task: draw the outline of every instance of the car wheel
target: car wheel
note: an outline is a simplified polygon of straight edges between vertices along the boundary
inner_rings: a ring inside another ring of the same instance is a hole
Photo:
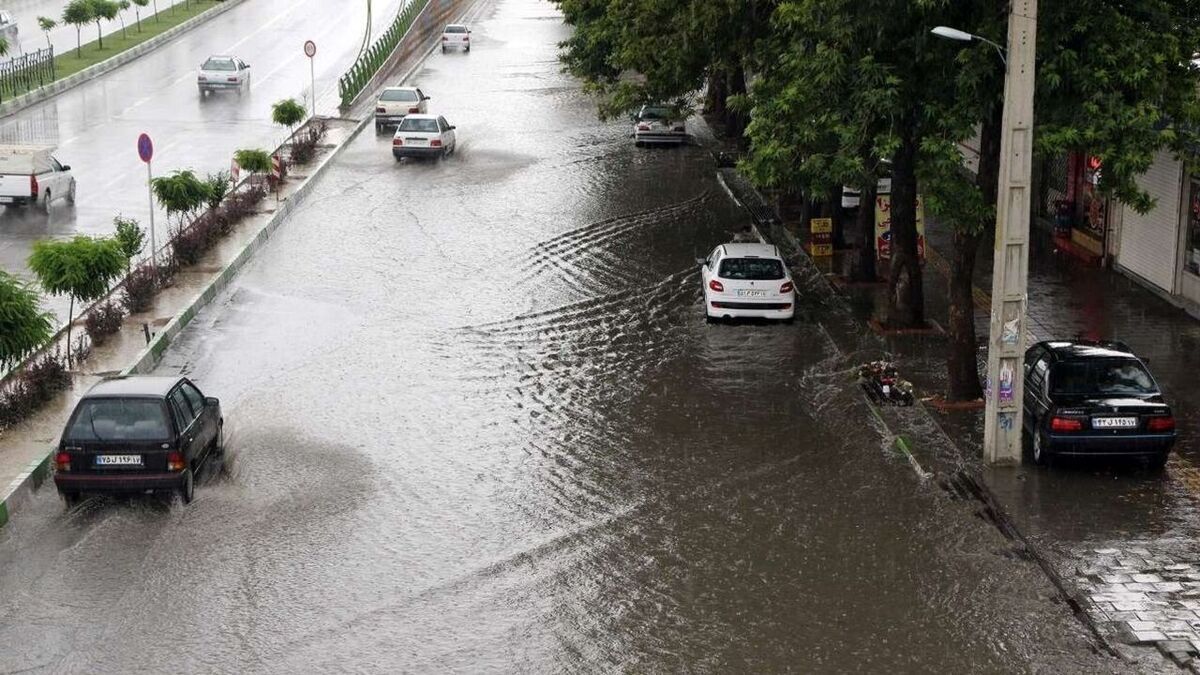
[[[183,479],[183,483],[179,490],[181,500],[185,505],[192,503],[194,496],[194,473],[190,468],[184,471]]]
[[[447,51],[446,47],[444,46],[442,46],[441,50],[444,55]]]
[[[49,213],[52,201],[52,194],[50,190],[47,190],[44,196],[44,199],[41,206],[44,212]]]
[[[643,141],[637,140],[639,141],[635,141],[635,146],[639,148],[641,148],[645,147],[645,143]]]
[[[794,317],[790,317],[783,320],[783,324],[786,325],[794,325],[795,321],[795,317],[793,316]]]
[[[223,456],[225,452],[224,433],[223,424],[221,424],[218,429],[218,433],[213,440],[210,450],[210,453],[214,456]]]
[[[1033,433],[1033,445],[1032,456],[1035,464],[1040,465],[1047,465],[1050,459],[1048,451],[1044,448],[1044,444],[1041,432],[1035,429]]]
[[[464,49],[465,53],[469,53],[471,49],[470,48],[469,46]]]
[[[1162,471],[1167,463],[1169,456],[1169,452],[1162,452],[1162,453],[1152,456],[1148,461],[1149,468],[1154,471]]]
[[[719,322],[719,319],[706,312],[705,316],[705,320],[707,324],[715,324]]]
[[[60,495],[63,499],[67,507],[70,508],[76,506],[82,501],[81,494],[78,492],[60,492]]]
[[[72,205],[75,204],[76,196],[76,182],[72,181],[68,194],[66,198],[67,203]]]

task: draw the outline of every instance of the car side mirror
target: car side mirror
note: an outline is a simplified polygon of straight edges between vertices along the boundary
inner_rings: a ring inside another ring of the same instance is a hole
[[[449,125],[448,128],[449,130],[453,130],[457,128],[456,127],[455,125]]]
[[[207,407],[215,407],[219,405],[219,399],[215,397],[205,397],[205,403]]]
[[[431,100],[432,98],[433,97],[425,96],[424,96],[422,100]]]
[[[71,170],[71,166],[69,165],[64,165],[66,164],[62,165],[62,171],[67,171]]]

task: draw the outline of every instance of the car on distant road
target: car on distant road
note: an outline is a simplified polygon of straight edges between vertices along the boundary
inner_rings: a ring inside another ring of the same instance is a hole
[[[398,127],[393,138],[392,152],[397,161],[407,157],[418,157],[441,158],[453,153],[456,148],[456,127],[448,123],[444,117],[426,114],[412,114],[405,117]]]
[[[471,32],[467,25],[460,24],[449,24],[444,29],[441,40],[441,47],[443,54],[449,49],[460,49],[465,52],[469,52],[471,48],[470,39]]]
[[[424,114],[428,112],[426,102],[431,99],[423,93],[420,88],[396,86],[387,88],[382,91],[377,101],[375,111],[375,120],[376,132],[380,133],[387,127],[396,126],[407,116],[411,114]]]
[[[15,146],[0,146],[0,204],[13,206],[36,205],[47,212],[54,200],[63,199],[74,204],[76,192],[76,181],[71,172],[71,167],[60,163],[53,155],[54,148],[50,146]]]
[[[201,65],[197,78],[198,88],[202,96],[215,91],[235,91],[240,95],[244,89],[250,85],[251,73],[250,66],[240,59],[232,56],[211,56]]]
[[[223,416],[218,399],[204,396],[192,382],[183,377],[125,376],[101,381],[90,389],[77,404],[61,437],[53,459],[54,481],[58,491],[69,505],[77,502],[84,493],[107,493],[177,492],[185,504],[193,501],[195,477],[206,461],[223,453]]]
[[[657,104],[648,104],[642,106],[632,117],[634,124],[635,146],[640,147],[650,144],[684,144],[688,139],[684,114],[674,107]]]
[[[795,287],[785,262],[775,246],[761,243],[727,243],[716,247],[707,258],[699,259],[706,317],[709,322],[742,318],[761,318],[793,322],[795,306]]]
[[[0,10],[0,36],[9,42],[9,51],[15,55],[18,51],[17,44],[19,33],[19,28],[15,18],[12,13],[6,10]]]
[[[1026,351],[1024,365],[1023,431],[1030,442],[1033,461],[1043,465],[1060,456],[1133,457],[1145,459],[1155,468],[1162,468],[1176,440],[1176,420],[1158,385],[1142,361],[1123,343],[1110,341],[1059,340],[1038,342]]]

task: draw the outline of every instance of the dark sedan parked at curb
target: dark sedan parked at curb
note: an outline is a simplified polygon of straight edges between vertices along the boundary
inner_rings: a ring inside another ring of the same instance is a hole
[[[1039,342],[1026,351],[1024,373],[1024,430],[1030,439],[1034,462],[1044,464],[1057,456],[1122,456],[1144,458],[1155,468],[1162,468],[1177,437],[1175,419],[1157,384],[1140,359],[1121,343],[1073,340]]]
[[[193,500],[195,476],[206,460],[223,452],[223,419],[218,399],[204,396],[192,382],[182,377],[127,376],[105,380],[92,387],[78,403],[67,424],[53,459],[54,481],[58,491],[69,505],[76,503],[84,493],[121,493],[178,492],[185,505]]]

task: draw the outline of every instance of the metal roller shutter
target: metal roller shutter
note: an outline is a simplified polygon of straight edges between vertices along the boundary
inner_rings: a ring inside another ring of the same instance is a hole
[[[1148,172],[1138,179],[1139,186],[1155,200],[1155,208],[1143,215],[1126,206],[1124,208],[1120,247],[1119,265],[1167,292],[1173,292],[1175,283],[1178,234],[1180,217],[1182,166],[1169,152],[1160,151]]]

